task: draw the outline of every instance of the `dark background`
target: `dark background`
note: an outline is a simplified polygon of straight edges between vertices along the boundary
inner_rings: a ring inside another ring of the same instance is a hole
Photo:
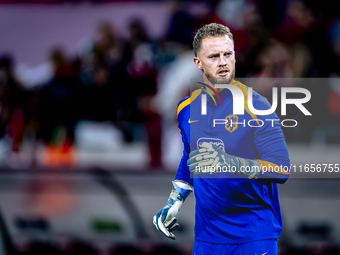
[[[236,77],[265,81],[247,85],[270,100],[273,86],[291,86],[304,87],[312,93],[312,99],[306,106],[313,116],[303,116],[297,108],[289,107],[287,116],[279,116],[283,119],[295,118],[299,126],[292,128],[283,128],[291,157],[291,163],[297,166],[308,164],[340,164],[340,14],[335,1],[256,0],[192,1],[57,1],[0,1],[0,254],[191,254],[193,242],[194,197],[188,198],[179,216],[181,226],[176,241],[167,240],[152,226],[152,217],[166,202],[181,154],[182,146],[176,118],[176,104],[189,93],[190,79],[202,76],[193,64],[192,40],[195,33],[203,24],[214,22],[229,26],[234,36],[236,57]],[[340,221],[338,216],[340,187],[337,173],[307,175],[303,173],[292,173],[290,180],[280,187],[281,206],[284,222],[282,237],[279,242],[279,254],[338,254],[340,245]],[[278,78],[290,78],[298,82],[285,84],[273,82]]]

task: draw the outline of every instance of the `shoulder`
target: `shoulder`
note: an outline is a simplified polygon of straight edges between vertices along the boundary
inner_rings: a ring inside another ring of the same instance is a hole
[[[190,96],[188,96],[180,100],[178,104],[177,105],[177,117],[183,109],[190,104]]]
[[[180,101],[177,106],[177,115],[178,121],[184,114],[184,113],[188,111],[189,109],[189,107],[188,106],[200,95],[201,91],[202,90],[195,90],[191,95],[186,97],[181,100]]]

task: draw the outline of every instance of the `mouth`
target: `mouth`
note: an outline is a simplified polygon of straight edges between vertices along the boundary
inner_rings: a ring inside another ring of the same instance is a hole
[[[218,76],[227,76],[229,73],[230,72],[226,69],[222,69],[224,70],[220,70],[218,73]]]

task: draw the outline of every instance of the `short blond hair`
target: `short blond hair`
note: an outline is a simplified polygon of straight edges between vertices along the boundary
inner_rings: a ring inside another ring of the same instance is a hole
[[[234,45],[233,36],[228,27],[221,24],[214,23],[210,23],[205,25],[197,31],[193,41],[193,50],[196,58],[198,53],[201,49],[203,39],[210,37],[219,37],[227,35]]]

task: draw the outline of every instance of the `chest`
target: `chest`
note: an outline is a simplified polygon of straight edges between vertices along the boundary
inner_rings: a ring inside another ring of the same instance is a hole
[[[202,109],[199,99],[196,103],[191,105],[189,117],[187,122],[186,137],[189,139],[190,149],[195,150],[199,148],[199,144],[203,142],[209,142],[215,144],[228,153],[234,155],[242,155],[245,150],[254,150],[253,133],[253,128],[256,124],[248,113],[241,115],[237,115],[233,114],[232,101],[225,100],[222,105],[218,104],[216,105],[208,102],[206,109],[206,114],[202,114]]]

